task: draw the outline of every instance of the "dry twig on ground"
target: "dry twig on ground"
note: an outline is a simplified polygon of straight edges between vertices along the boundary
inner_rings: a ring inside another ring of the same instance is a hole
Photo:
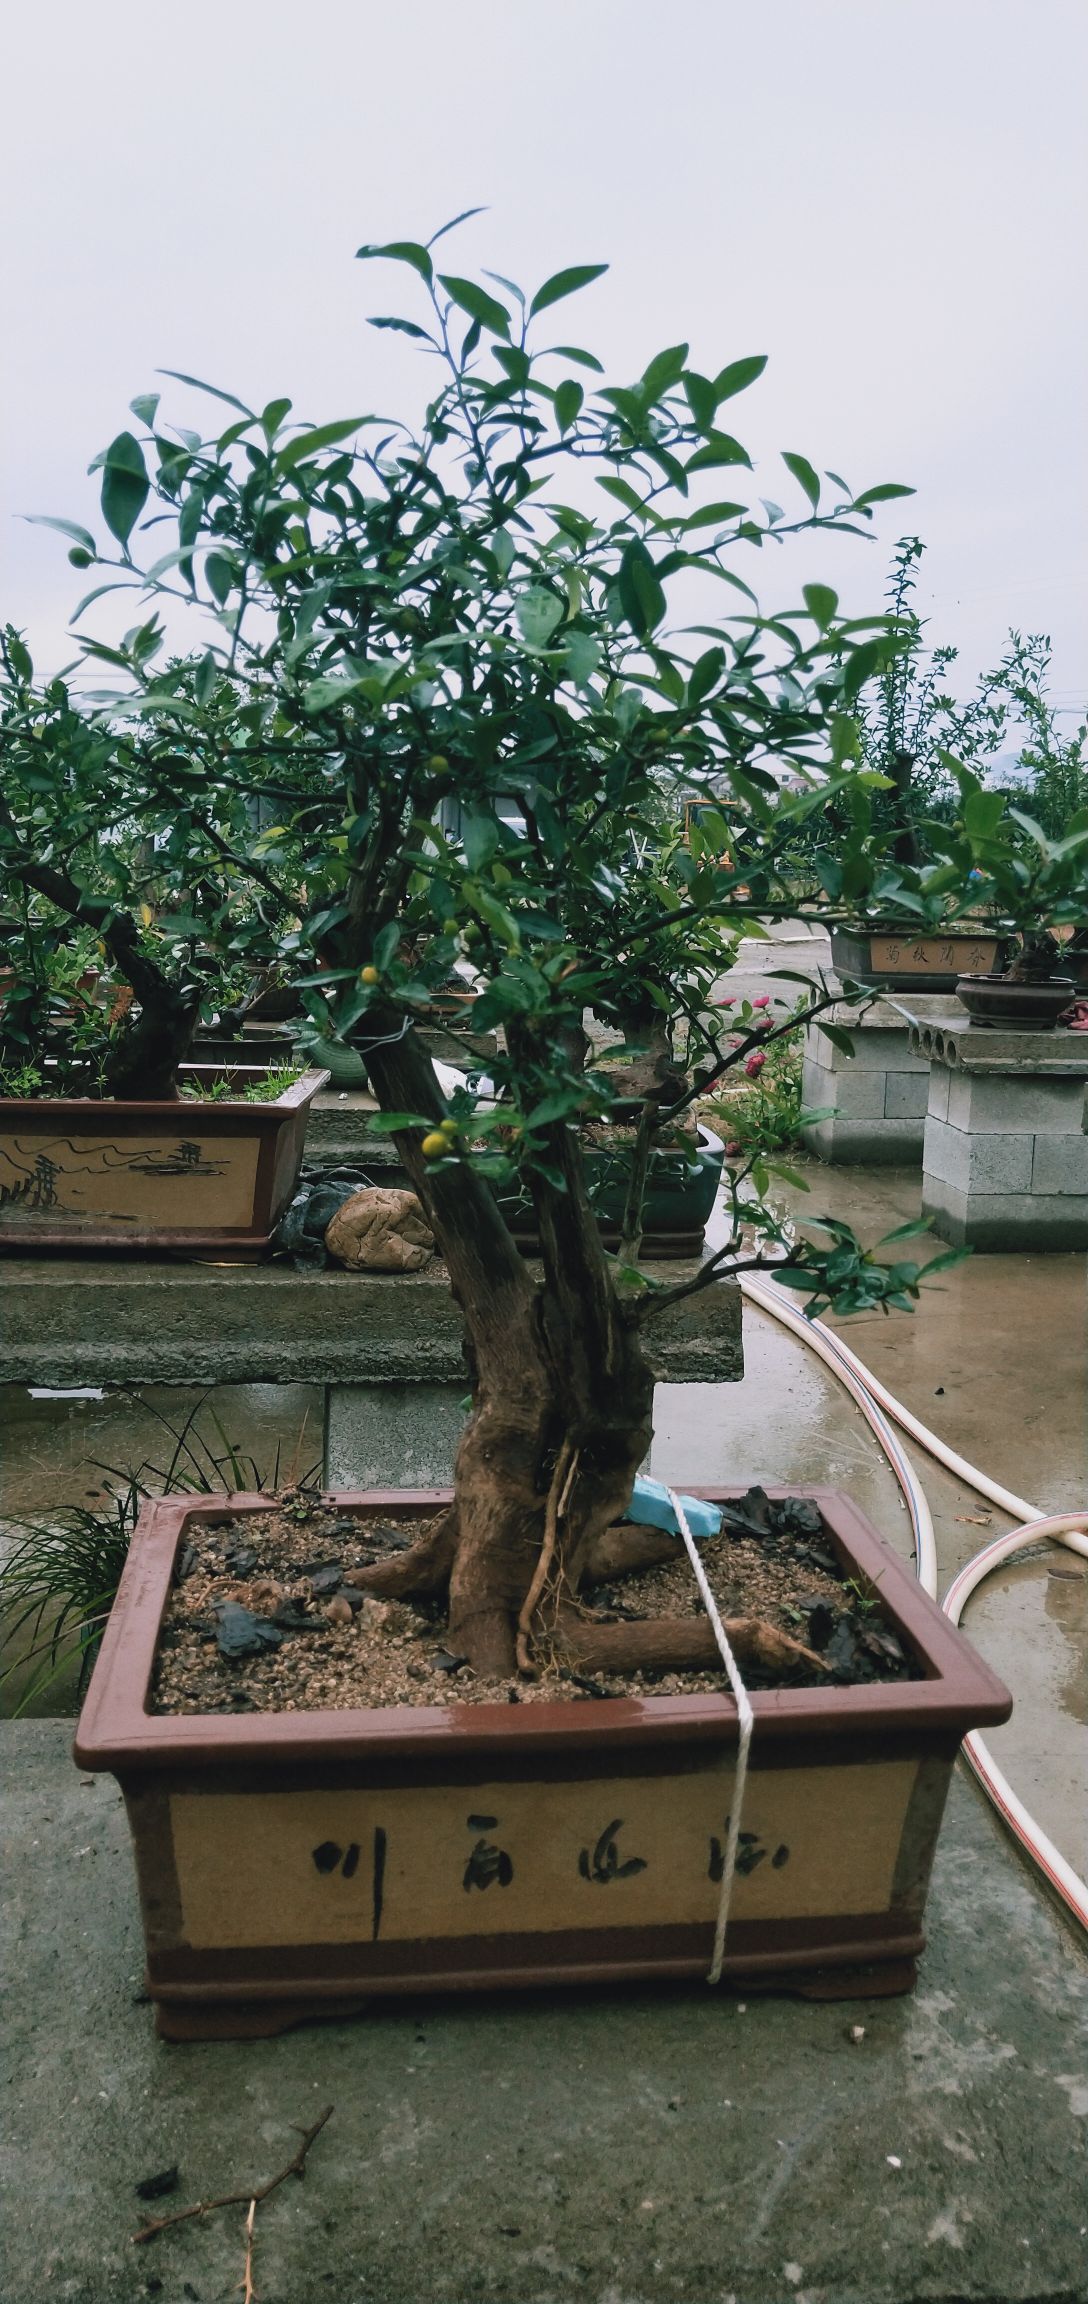
[[[324,2109],[312,2126],[300,2132],[301,2142],[293,2156],[278,2173],[262,2185],[250,2186],[230,2194],[199,2202],[190,2207],[150,2221],[132,2236],[131,2245],[140,2245],[150,2241],[168,2228],[228,2206],[245,2205],[248,2210],[245,2227],[245,2260],[242,2287],[244,2304],[255,2304],[256,2292],[253,2285],[253,2244],[256,2207],[290,2176],[304,2177],[306,2158],[312,2145],[332,2114],[334,2107],[330,2105]]]

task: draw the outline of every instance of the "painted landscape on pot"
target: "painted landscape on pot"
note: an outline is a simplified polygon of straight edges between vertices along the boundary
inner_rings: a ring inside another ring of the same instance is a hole
[[[212,1151],[179,1131],[176,1141],[159,1137],[87,1138],[26,1131],[0,1136],[0,1223],[4,1230],[71,1223],[74,1228],[89,1217],[122,1225],[152,1219],[174,1223],[206,1220],[214,1207],[215,1221],[245,1223],[250,1208],[258,1147],[255,1141],[222,1142]]]

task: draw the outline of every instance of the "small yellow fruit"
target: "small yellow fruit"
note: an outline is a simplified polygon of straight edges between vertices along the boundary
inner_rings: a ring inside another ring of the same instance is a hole
[[[451,936],[457,935],[459,931],[459,923],[457,919],[451,916],[442,922],[442,931],[444,935]]]
[[[360,970],[360,980],[362,984],[369,986],[377,985],[380,981],[380,972],[373,964],[369,964]]]
[[[447,771],[449,767],[448,757],[440,753],[435,753],[429,757],[426,764],[429,772],[436,774],[441,774]]]
[[[442,1134],[451,1137],[457,1136],[459,1124],[453,1117],[447,1115],[439,1124],[439,1129]]]
[[[423,1139],[421,1148],[425,1157],[429,1159],[436,1159],[443,1156],[448,1152],[449,1146],[447,1136],[439,1130],[430,1131]]]

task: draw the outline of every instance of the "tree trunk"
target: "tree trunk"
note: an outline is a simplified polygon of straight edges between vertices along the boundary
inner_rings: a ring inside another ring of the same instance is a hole
[[[584,1190],[576,1136],[565,1126],[553,1131],[546,1157],[567,1179],[565,1192],[531,1176],[544,1264],[543,1286],[517,1251],[489,1189],[468,1161],[452,1158],[438,1166],[422,1157],[418,1132],[397,1137],[398,1147],[436,1233],[465,1324],[473,1403],[455,1463],[455,1535],[449,1572],[449,1640],[480,1675],[501,1677],[532,1665],[535,1646],[553,1633],[597,1539],[626,1509],[635,1475],[650,1446],[653,1380],[634,1325],[623,1317]],[[445,1112],[432,1067],[412,1030],[396,1039],[396,1019],[374,1019],[375,1039],[365,1048],[368,1068],[381,1105],[439,1120]],[[375,1590],[383,1570],[359,1578]],[[420,1573],[433,1575],[433,1562],[420,1559]]]
[[[675,1553],[675,1542],[655,1531],[619,1528],[652,1436],[653,1376],[642,1351],[637,1323],[618,1297],[585,1192],[577,1133],[561,1122],[547,1131],[543,1158],[563,1189],[533,1168],[528,1174],[541,1242],[542,1282],[523,1263],[488,1188],[469,1162],[452,1154],[437,1164],[423,1158],[418,1130],[395,1139],[448,1263],[451,1287],[464,1317],[473,1405],[456,1454],[453,1511],[409,1552],[356,1574],[363,1589],[407,1598],[448,1594],[448,1641],[482,1679],[565,1668],[609,1672],[715,1670],[721,1660],[707,1619],[609,1621],[578,1606],[579,1588]],[[365,1047],[368,1069],[383,1107],[438,1121],[445,1115],[432,1066],[412,1029],[401,1035],[394,1015],[387,1024],[372,1016],[376,1038]],[[770,1625],[744,1617],[726,1627],[741,1658],[778,1673],[823,1671],[820,1658]],[[526,1042],[530,1027],[507,1028]]]

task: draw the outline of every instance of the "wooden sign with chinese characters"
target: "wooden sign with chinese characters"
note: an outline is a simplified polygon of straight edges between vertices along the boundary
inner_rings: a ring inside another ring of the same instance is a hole
[[[943,977],[949,974],[988,974],[995,968],[997,957],[996,939],[981,937],[923,938],[912,941],[905,937],[873,936],[870,943],[871,966],[874,970],[921,976],[934,975]]]
[[[39,1130],[24,1128],[0,1134],[0,1227],[6,1231],[47,1227],[51,1232],[70,1221],[74,1230],[89,1218],[119,1227],[157,1225],[175,1228],[208,1226],[245,1228],[251,1224],[260,1139],[220,1135],[200,1141],[198,1116],[195,1132],[179,1126],[176,1141],[162,1134],[143,1137],[120,1133],[113,1137],[107,1124],[98,1135],[85,1137],[53,1127]]]
[[[732,1791],[732,1770],[727,1764],[690,1773],[370,1790],[173,1793],[169,1813],[180,1910],[177,1940],[197,1951],[296,1945],[423,1943],[430,1939],[714,1922]],[[903,1760],[757,1772],[748,1779],[732,1908],[737,1920],[793,1920],[818,1915],[882,1913],[888,1909],[918,1763]]]

